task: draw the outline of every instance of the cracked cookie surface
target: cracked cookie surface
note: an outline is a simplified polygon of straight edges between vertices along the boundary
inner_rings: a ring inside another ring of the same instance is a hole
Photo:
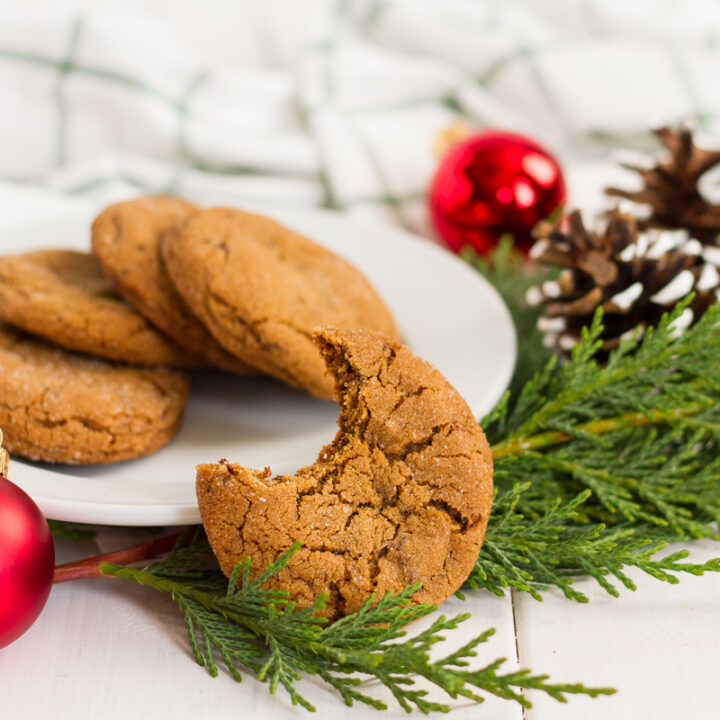
[[[170,275],[187,304],[227,349],[261,370],[319,397],[332,398],[333,383],[312,340],[312,331],[320,325],[374,329],[397,338],[397,330],[391,313],[365,277],[349,263],[308,239],[268,218],[228,208],[212,208],[195,214],[166,234],[163,240],[163,256]]]
[[[153,326],[121,297],[101,271],[98,261],[91,254],[66,250],[47,250],[0,258],[0,319],[23,330],[43,337],[67,349],[115,361],[148,366],[159,365],[190,367],[198,364],[198,358],[174,343]]]
[[[146,196],[107,207],[92,223],[92,253],[98,258],[105,273],[114,283],[124,298],[153,324],[180,345],[197,356],[199,364],[210,364],[227,371],[242,374],[255,372],[248,365],[223,349],[190,310],[177,292],[164,266],[160,253],[161,235],[176,223],[197,210],[196,206],[183,200],[167,197]]]
[[[424,586],[414,597],[415,602],[441,603],[461,586],[475,563],[483,539],[492,500],[492,455],[484,435],[464,400],[436,369],[384,335],[371,331],[324,328],[314,338],[336,382],[336,398],[340,407],[338,432],[332,444],[322,450],[316,462],[291,476],[270,477],[269,471],[256,471],[226,461],[198,466],[196,488],[203,523],[213,549],[226,575],[248,555],[257,572],[264,568],[298,539],[304,544],[272,581],[305,607],[321,592],[328,593],[327,617],[334,619],[358,609],[373,592],[380,596],[418,582]]]
[[[0,425],[4,432],[6,448],[13,454],[37,461],[76,464],[107,463],[138,457],[153,452],[169,441],[178,428],[188,391],[188,381],[183,373],[171,370],[121,366],[69,352],[0,324]]]

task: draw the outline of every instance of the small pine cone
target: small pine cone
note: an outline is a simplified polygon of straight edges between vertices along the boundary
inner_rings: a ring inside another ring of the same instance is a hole
[[[548,280],[529,289],[526,298],[528,303],[544,308],[538,322],[546,345],[566,355],[581,338],[582,328],[590,325],[597,307],[603,307],[604,325],[601,360],[637,327],[656,326],[662,315],[691,292],[695,293],[694,300],[675,323],[678,332],[696,322],[713,302],[720,298],[720,248],[705,246],[682,230],[637,232],[634,218],[613,211],[603,231],[595,232],[586,231],[579,212],[575,211],[569,217],[567,234],[548,223],[539,224],[534,234],[538,238],[529,255],[532,259],[544,265],[563,268],[557,280]]]
[[[720,151],[699,148],[694,143],[692,131],[688,127],[682,126],[675,130],[665,127],[653,131],[666,149],[665,156],[656,161],[649,157],[640,157],[637,162],[622,163],[622,166],[638,174],[642,182],[641,189],[634,191],[608,187],[605,194],[627,200],[621,207],[636,216],[639,228],[685,229],[703,244],[720,245],[720,192],[720,177]]]

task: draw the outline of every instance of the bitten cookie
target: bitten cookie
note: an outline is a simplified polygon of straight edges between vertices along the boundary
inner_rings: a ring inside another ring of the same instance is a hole
[[[248,365],[224,350],[191,312],[178,294],[164,267],[160,254],[160,241],[162,234],[174,224],[197,210],[192,204],[177,198],[148,196],[107,207],[95,220],[92,226],[92,252],[99,260],[106,275],[110,277],[126,300],[140,312],[154,325],[187,350],[206,359],[208,363],[230,372],[249,373],[254,371]]]
[[[365,277],[349,263],[308,239],[267,218],[228,208],[213,208],[197,213],[165,235],[162,248],[166,267],[184,300],[224,347],[259,369],[320,397],[332,398],[332,381],[312,340],[312,330],[321,325],[364,328],[382,331],[396,339],[397,331],[392,315]]]
[[[236,563],[249,556],[258,573],[298,539],[303,546],[272,582],[305,607],[321,592],[328,593],[327,617],[334,619],[358,609],[373,592],[379,596],[422,582],[422,589],[413,597],[416,602],[441,603],[459,588],[472,570],[483,540],[492,501],[492,456],[486,438],[464,400],[437,370],[380,332],[327,328],[315,334],[315,341],[336,381],[336,397],[340,407],[339,430],[333,443],[322,450],[316,462],[291,476],[269,477],[269,471],[255,471],[226,461],[198,466],[196,488],[203,524],[224,573],[229,575]]]
[[[101,271],[98,261],[90,254],[65,250],[48,250],[0,258],[0,319],[28,332],[41,336],[64,348],[111,360],[149,366],[166,365],[177,367],[190,367],[202,364],[203,360],[173,343],[124,301]]]
[[[71,353],[28,336],[7,326],[0,325],[0,426],[4,429],[5,446],[12,454],[39,461],[76,464],[108,463],[137,457],[153,452],[168,442],[178,428],[188,391],[188,379],[180,372],[164,369],[129,368]]]

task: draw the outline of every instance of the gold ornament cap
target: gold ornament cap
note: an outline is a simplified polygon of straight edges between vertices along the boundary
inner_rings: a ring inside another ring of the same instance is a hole
[[[7,477],[8,473],[9,463],[9,456],[7,452],[3,447],[3,433],[0,427],[0,476]]]
[[[435,138],[433,144],[433,153],[438,160],[443,157],[453,145],[469,137],[472,133],[472,128],[466,121],[459,120],[454,123],[439,133]]]

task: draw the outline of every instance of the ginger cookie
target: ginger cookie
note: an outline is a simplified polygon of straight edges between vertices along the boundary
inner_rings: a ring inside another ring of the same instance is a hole
[[[257,574],[298,539],[303,546],[272,582],[305,607],[321,592],[328,594],[327,617],[334,619],[358,609],[373,592],[379,596],[422,582],[422,587],[413,601],[440,604],[460,587],[473,568],[484,537],[492,500],[492,455],[485,436],[465,401],[436,369],[384,335],[373,331],[326,328],[315,333],[315,341],[335,381],[336,398],[340,407],[339,430],[333,442],[322,450],[316,462],[291,476],[270,477],[269,471],[256,471],[226,461],[198,466],[196,487],[201,515],[210,542],[224,573],[229,575],[236,564],[249,556]]]
[[[168,442],[178,429],[188,390],[188,381],[183,373],[161,368],[152,369],[122,366],[68,352],[6,326],[0,325],[0,425],[4,430],[6,448],[13,454],[37,461],[76,464],[107,463],[138,457],[153,452]]]
[[[213,208],[196,213],[164,236],[163,255],[167,269],[184,300],[224,347],[259,369],[322,398],[332,398],[332,381],[312,340],[312,330],[322,325],[376,329],[397,339],[397,330],[392,315],[365,277],[349,263],[308,239],[267,218],[228,208]]]
[[[147,366],[162,365],[189,367],[203,365],[203,360],[175,344],[126,303],[103,274],[97,261],[91,254],[64,250],[48,250],[0,258],[0,319],[21,329],[43,337],[64,348],[111,360]]]
[[[254,371],[247,364],[225,351],[183,302],[166,271],[160,255],[160,241],[162,234],[174,224],[197,210],[191,203],[176,198],[147,196],[108,207],[96,218],[92,226],[92,252],[99,260],[104,272],[114,283],[124,298],[158,328],[184,348],[205,359],[208,363],[230,372],[249,373]]]

